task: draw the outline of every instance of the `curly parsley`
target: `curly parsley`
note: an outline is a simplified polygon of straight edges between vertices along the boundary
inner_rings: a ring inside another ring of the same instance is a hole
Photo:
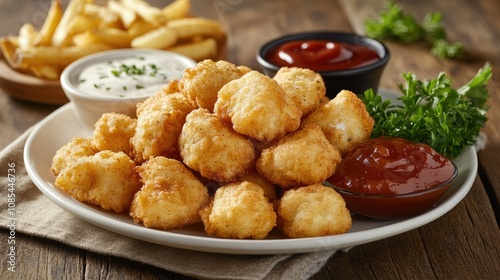
[[[367,36],[381,40],[386,39],[407,43],[411,43],[419,41],[424,41],[429,43],[433,46],[431,50],[432,54],[440,58],[457,58],[461,56],[463,52],[463,45],[458,42],[453,43],[448,41],[446,31],[441,23],[442,19],[442,15],[438,12],[428,12],[420,24],[412,15],[407,14],[403,11],[402,7],[392,2],[387,2],[385,10],[380,12],[379,17],[375,19],[369,18],[365,21],[364,25]]]
[[[414,74],[408,73],[402,75],[406,83],[398,85],[403,94],[398,99],[403,105],[395,105],[389,100],[382,100],[381,95],[375,95],[372,89],[365,91],[361,98],[365,104],[369,113],[375,119],[375,125],[371,137],[375,138],[381,136],[400,137],[415,142],[426,143],[439,153],[449,157],[457,157],[465,147],[475,144],[481,128],[483,128],[487,120],[486,113],[489,108],[486,105],[489,95],[486,85],[492,75],[492,67],[487,62],[469,82],[457,89],[453,89],[450,85],[451,81],[442,71],[437,78],[429,81],[422,81],[417,79]]]

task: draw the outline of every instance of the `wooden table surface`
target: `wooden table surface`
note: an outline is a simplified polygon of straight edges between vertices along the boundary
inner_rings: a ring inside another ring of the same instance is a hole
[[[392,57],[382,77],[381,86],[394,90],[402,80],[399,73],[412,72],[422,79],[435,78],[439,72],[444,71],[452,78],[455,86],[464,85],[487,60],[493,65],[494,75],[488,86],[491,94],[488,121],[484,131],[488,138],[486,148],[478,153],[479,165],[478,174],[470,192],[455,208],[440,218],[420,228],[386,239],[355,247],[347,253],[337,253],[312,279],[496,279],[500,273],[500,128],[500,77],[495,75],[496,69],[500,69],[500,0],[455,0],[451,1],[398,1],[405,9],[421,20],[428,11],[440,11],[443,15],[443,25],[447,28],[449,40],[463,42],[468,53],[463,60],[443,60],[433,57],[427,48],[421,45],[404,45],[388,42]],[[258,47],[266,41],[285,33],[316,30],[327,30],[363,32],[363,22],[367,17],[376,15],[383,7],[384,1],[342,0],[320,1],[290,0],[286,1],[202,0],[193,0],[192,14],[217,19],[223,21],[229,34],[227,61],[259,69],[255,56]],[[18,253],[24,257],[19,260],[16,278],[21,279],[58,279],[63,268],[73,269],[72,273],[82,279],[104,278],[109,279],[187,279],[187,277],[124,259],[100,255],[71,247],[52,241],[18,234]],[[8,92],[0,88],[0,149],[6,146],[28,128],[55,110],[57,106],[36,104],[10,98]],[[16,34],[23,23],[30,22],[40,25],[45,17],[50,0],[0,0],[0,36]],[[6,251],[8,231],[1,230],[0,245],[2,256]],[[6,261],[0,261],[1,275],[6,275],[7,266]],[[152,5],[163,6],[171,1],[151,1]]]

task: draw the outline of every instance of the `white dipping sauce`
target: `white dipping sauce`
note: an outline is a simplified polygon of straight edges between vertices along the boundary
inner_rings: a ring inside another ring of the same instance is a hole
[[[181,79],[186,65],[174,57],[168,57],[145,53],[133,57],[121,59],[112,59],[91,65],[85,69],[80,73],[77,86],[83,92],[96,96],[101,96],[131,98],[151,96],[157,92],[169,82],[175,79]]]

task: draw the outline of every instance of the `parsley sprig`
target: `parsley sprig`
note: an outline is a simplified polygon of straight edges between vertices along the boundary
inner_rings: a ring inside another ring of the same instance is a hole
[[[381,95],[375,95],[372,89],[365,91],[361,98],[365,104],[369,113],[375,119],[375,125],[371,137],[375,138],[381,136],[400,137],[415,142],[426,143],[439,153],[452,158],[458,156],[463,149],[475,143],[481,129],[487,121],[486,113],[489,108],[486,104],[489,94],[486,85],[492,75],[492,67],[487,62],[469,82],[457,89],[451,88],[451,79],[442,72],[434,79],[427,81],[418,80],[414,74],[408,73],[402,75],[406,83],[398,85],[403,95],[397,98],[402,104],[394,104],[389,100],[382,100]]]
[[[442,15],[438,12],[430,12],[426,14],[421,24],[411,15],[404,12],[402,7],[392,2],[387,2],[385,10],[381,11],[378,18],[370,18],[366,19],[364,25],[367,36],[381,40],[386,39],[407,43],[411,43],[419,41],[424,41],[431,44],[431,50],[432,54],[440,58],[459,58],[463,53],[463,45],[457,41],[453,43],[448,41],[446,31],[442,24]]]

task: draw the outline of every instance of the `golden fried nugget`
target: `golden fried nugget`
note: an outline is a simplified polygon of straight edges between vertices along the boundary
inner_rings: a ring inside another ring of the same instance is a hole
[[[282,138],[277,144],[263,150],[256,163],[257,171],[271,182],[285,188],[290,187],[299,187],[322,182],[333,174],[341,160],[340,154],[336,148],[328,142],[320,127],[317,125],[312,124]]]
[[[241,77],[244,74],[233,64],[223,60],[215,62],[209,59],[207,59],[198,63],[195,67],[189,68],[185,70],[183,76],[179,82],[179,89],[188,99],[194,107],[200,108],[204,108],[212,112],[215,103],[217,99],[217,94],[221,87],[230,81]]]
[[[119,213],[128,210],[135,193],[140,189],[141,185],[138,174],[135,170],[136,166],[129,156],[122,152],[114,152],[108,150],[99,152],[94,155],[81,157],[75,162],[66,168],[56,177],[55,186],[63,190],[78,201],[89,203],[99,206],[106,210],[112,210]]]
[[[266,237],[276,224],[276,220],[277,216],[272,205],[265,196],[263,189],[256,184],[246,181],[241,183],[234,183],[218,188],[214,196],[209,205],[200,210],[200,214],[206,233],[221,238],[232,238],[243,239],[247,238],[262,239]]]
[[[243,73],[241,74],[245,74],[253,70],[253,69],[247,66],[242,65],[238,65],[237,68]]]
[[[345,233],[351,228],[352,220],[350,213],[342,197],[333,189],[320,184],[315,184],[308,186],[289,190],[285,192],[278,204],[278,214],[282,223],[282,230],[287,237],[296,238],[335,235]]]
[[[184,96],[180,93],[173,93],[162,97],[144,107],[137,119],[137,125],[135,133],[131,140],[133,150],[132,154],[137,163],[142,163],[150,158],[157,156],[175,157],[178,153],[178,138],[184,124],[186,115],[194,109]]]
[[[241,182],[246,181],[251,182],[256,184],[264,190],[264,194],[268,199],[268,200],[272,202],[273,201],[277,198],[277,194],[276,187],[264,177],[257,172],[255,171],[246,175],[245,175],[238,180]]]
[[[234,182],[240,177],[250,172],[255,164],[255,151],[253,146],[249,140],[235,132],[231,128],[226,126],[213,114],[206,109],[199,108],[192,111],[186,118],[186,122],[183,127],[179,137],[179,144],[180,154],[185,164],[194,170],[198,171],[205,178],[221,182]]]
[[[337,96],[314,111],[302,120],[302,125],[314,123],[320,125],[325,135],[331,144],[337,147],[342,156],[343,156],[357,144],[367,140],[370,136],[374,125],[374,121],[367,110],[363,102],[353,93],[343,89]]]
[[[63,146],[57,150],[52,160],[51,171],[56,176],[66,167],[77,160],[79,157],[94,155],[97,151],[93,148],[91,139],[77,136]]]
[[[145,227],[163,229],[163,230],[182,228],[200,221],[199,210],[202,206],[208,204],[209,200],[208,190],[193,174],[187,167],[177,160],[165,158],[160,156],[152,158],[138,168],[141,179],[145,185],[137,192],[131,204],[130,215],[136,223],[142,223]]]
[[[324,81],[320,74],[309,69],[294,67],[281,67],[273,78],[285,91],[291,98],[298,108],[300,108],[302,112],[302,117],[307,115],[318,107],[322,98],[326,95],[326,89]]]
[[[152,104],[156,102],[159,99],[167,95],[180,92],[178,85],[179,81],[177,80],[171,80],[169,83],[160,90],[159,91],[142,102],[138,103],[136,106],[136,114],[138,117],[141,113],[143,111]]]
[[[127,154],[131,154],[132,147],[130,143],[130,138],[134,135],[137,122],[136,120],[126,115],[117,113],[104,113],[94,125],[95,128],[92,139],[92,147],[98,151],[109,150],[116,152],[121,151]]]
[[[239,133],[253,138],[262,142],[269,142],[281,138],[286,134],[295,131],[299,128],[302,113],[279,85],[276,81],[256,71],[251,71],[240,78],[232,81],[223,86],[219,92],[217,101],[213,110],[221,120],[226,123],[231,124],[234,130]]]

